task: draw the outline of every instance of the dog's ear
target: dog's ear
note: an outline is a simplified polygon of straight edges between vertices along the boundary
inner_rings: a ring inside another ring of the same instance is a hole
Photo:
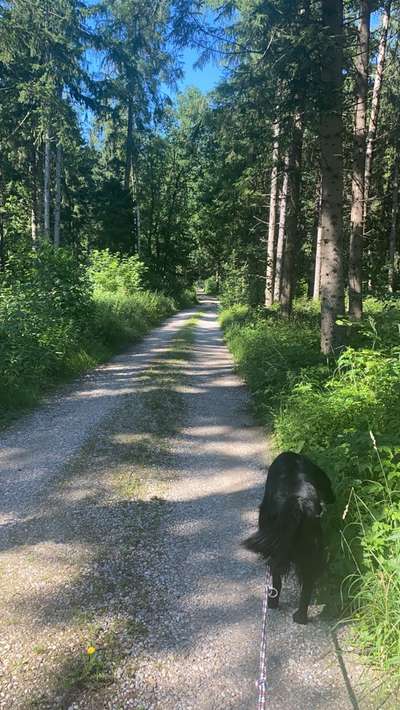
[[[327,475],[323,472],[324,477],[323,484],[320,490],[321,499],[324,504],[333,504],[336,499],[331,483]]]
[[[327,504],[332,504],[336,501],[336,497],[334,493],[331,484],[329,487],[329,496],[324,499]]]
[[[336,499],[332,487],[331,482],[329,478],[325,472],[318,466],[314,462],[310,462],[309,473],[312,475],[314,484],[321,498],[326,504],[330,504],[334,503]]]

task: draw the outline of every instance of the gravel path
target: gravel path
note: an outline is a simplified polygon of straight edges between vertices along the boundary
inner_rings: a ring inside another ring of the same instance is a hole
[[[204,297],[192,355],[160,366],[170,343],[191,313],[180,314],[150,335],[138,348],[119,356],[43,406],[1,437],[1,520],[0,555],[2,616],[0,620],[0,708],[25,708],[209,710],[220,708],[250,709],[256,707],[255,680],[257,676],[263,567],[238,544],[256,524],[256,511],[265,478],[266,438],[250,419],[247,392],[235,373],[217,323],[215,301]],[[290,583],[282,593],[282,610],[269,613],[269,707],[278,710],[373,708],[366,695],[352,688],[361,686],[359,674],[349,670],[328,625],[318,618],[320,609],[313,607],[311,624],[302,628],[291,621],[298,591]],[[95,644],[95,674],[83,648]]]
[[[108,364],[97,368],[86,375],[77,384],[50,398],[46,404],[18,423],[5,434],[0,435],[0,498],[1,502],[0,523],[6,523],[17,519],[31,509],[49,483],[80,448],[104,417],[117,407],[124,396],[135,394],[138,375],[168,348],[170,341],[192,312],[185,311],[172,318],[145,338],[140,345],[130,351],[116,357]]]

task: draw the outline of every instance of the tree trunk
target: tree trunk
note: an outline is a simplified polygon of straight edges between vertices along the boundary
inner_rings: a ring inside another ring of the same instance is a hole
[[[269,218],[267,247],[265,301],[265,306],[268,307],[272,305],[274,298],[275,262],[275,245],[276,225],[277,207],[278,185],[278,170],[279,148],[279,124],[276,120],[273,127],[273,136],[274,140],[273,144],[271,177],[270,190]]]
[[[44,150],[44,173],[43,194],[44,210],[43,208],[44,218],[44,235],[47,240],[50,240],[50,181],[51,159],[51,148],[49,130],[46,131]]]
[[[4,270],[5,266],[5,240],[4,217],[4,205],[5,201],[4,190],[4,185],[3,172],[0,166],[0,270]]]
[[[391,219],[391,226],[389,238],[389,261],[388,282],[389,290],[392,294],[395,290],[395,269],[397,225],[398,219],[399,197],[399,158],[398,145],[397,147],[394,166],[393,187],[392,208]]]
[[[344,312],[343,258],[343,154],[342,83],[343,42],[343,4],[334,0],[322,0],[322,22],[326,32],[326,42],[323,50],[321,72],[322,88],[320,126],[321,174],[322,186],[321,213],[322,243],[321,284],[321,351],[328,355],[338,343],[340,334],[336,321],[338,316]]]
[[[56,155],[56,174],[55,195],[54,218],[54,246],[59,248],[60,244],[60,227],[61,205],[61,188],[62,166],[62,146],[60,140],[57,144]]]
[[[132,90],[128,99],[128,116],[127,127],[125,172],[124,179],[124,189],[129,192],[132,217],[132,235],[133,251],[139,254],[140,248],[140,211],[137,196],[137,175],[135,174],[134,157],[133,131],[134,127],[134,111],[132,94]]]
[[[280,301],[282,314],[287,317],[291,314],[292,308],[293,297],[295,289],[295,257],[298,250],[298,221],[301,175],[302,142],[303,134],[302,120],[299,111],[294,116],[292,140],[289,151],[286,226],[286,233],[282,272],[281,293]]]
[[[32,248],[36,249],[37,245],[39,228],[38,205],[38,185],[37,181],[38,167],[38,157],[36,147],[33,145],[31,153],[31,232]]]
[[[274,301],[279,303],[281,295],[281,287],[282,275],[283,259],[285,239],[286,214],[287,206],[288,184],[288,174],[289,158],[286,154],[284,166],[283,182],[280,194],[279,207],[279,222],[276,255],[275,277],[274,288]]]
[[[133,162],[133,99],[131,94],[128,99],[128,117],[127,124],[126,147],[125,162],[124,185],[125,190],[128,191],[130,187],[130,181],[131,173]]]
[[[321,209],[322,199],[322,188],[321,183],[319,187],[318,206],[318,212],[317,235],[316,243],[315,264],[314,272],[313,295],[313,300],[318,301],[320,297],[321,266],[322,248],[322,213]]]
[[[130,185],[130,189],[132,208],[133,230],[133,247],[135,252],[139,255],[141,250],[141,237],[140,233],[141,229],[140,218],[140,208],[138,200],[137,180],[137,176],[134,169],[133,158],[133,151],[132,153],[131,162]]]
[[[369,208],[370,188],[371,184],[373,156],[374,146],[376,138],[379,115],[380,102],[387,43],[387,39],[390,16],[391,4],[391,0],[388,0],[382,12],[382,30],[378,53],[375,77],[371,105],[371,111],[368,130],[366,148],[365,167],[364,190],[364,233],[367,233],[367,223]]]
[[[352,197],[351,214],[351,231],[349,253],[349,314],[352,319],[360,319],[362,315],[362,257],[363,235],[364,187],[364,181],[366,158],[366,128],[368,80],[370,16],[369,0],[360,0],[360,22],[358,34],[357,52],[355,62],[356,73],[355,90],[355,102],[353,152]]]

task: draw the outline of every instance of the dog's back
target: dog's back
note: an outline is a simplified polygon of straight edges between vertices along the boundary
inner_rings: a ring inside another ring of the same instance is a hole
[[[295,566],[298,575],[301,579],[307,573],[305,568],[312,566],[317,575],[323,567],[323,553],[320,520],[323,503],[333,503],[334,496],[329,479],[323,471],[305,456],[291,452],[286,452],[279,455],[270,466],[264,494],[259,513],[259,530],[244,543],[245,547],[262,555],[270,566],[282,574],[286,574],[292,562]]]
[[[294,621],[303,624],[307,623],[307,612],[315,582],[322,572],[324,564],[324,551],[320,518],[323,504],[334,503],[334,496],[329,479],[323,471],[305,456],[291,452],[286,452],[279,455],[269,468],[264,494],[259,513],[259,530],[243,543],[246,548],[262,555],[270,569],[276,594],[267,600],[269,608],[278,608],[283,575],[287,574],[291,565],[294,565],[296,573],[302,584],[299,607],[293,616]]]

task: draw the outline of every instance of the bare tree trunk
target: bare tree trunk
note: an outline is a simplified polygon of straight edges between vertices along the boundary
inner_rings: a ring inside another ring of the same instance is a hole
[[[354,319],[360,319],[362,315],[362,258],[363,236],[364,188],[364,181],[366,158],[366,128],[368,80],[370,18],[369,0],[360,0],[360,22],[358,34],[357,51],[355,62],[356,73],[353,151],[352,198],[351,213],[351,231],[349,253],[349,315]]]
[[[56,174],[55,195],[54,218],[54,246],[59,248],[60,244],[60,227],[61,205],[61,187],[62,165],[62,146],[60,140],[57,144],[56,153]]]
[[[44,235],[48,241],[50,238],[50,181],[51,159],[51,149],[49,129],[47,129],[45,138],[44,151],[44,172],[43,195],[43,199],[44,207],[43,211],[44,215]]]
[[[295,257],[298,250],[298,222],[300,191],[303,130],[301,117],[299,111],[294,115],[292,140],[289,150],[288,181],[287,200],[286,229],[286,236],[282,271],[281,294],[280,302],[283,315],[287,316],[291,315],[293,298],[295,289]]]
[[[5,266],[5,240],[4,217],[4,213],[3,211],[5,199],[4,192],[4,185],[3,172],[0,165],[0,270],[4,270]]]
[[[39,225],[38,210],[38,186],[37,182],[38,164],[37,166],[38,160],[37,151],[35,146],[33,145],[31,155],[31,230],[32,248],[36,249],[38,238]]]
[[[279,207],[279,222],[276,255],[275,280],[274,285],[274,301],[279,303],[281,295],[281,286],[283,261],[285,238],[286,216],[288,188],[288,172],[289,158],[286,154],[284,166],[283,182],[280,194]]]
[[[277,207],[278,185],[278,170],[279,148],[279,124],[277,120],[273,127],[273,141],[272,164],[270,190],[269,221],[268,226],[268,231],[266,269],[265,306],[268,307],[272,305],[274,298],[275,262],[275,245],[276,225]]]
[[[367,222],[369,207],[370,190],[372,173],[372,167],[374,147],[377,131],[379,115],[381,92],[385,62],[388,31],[391,7],[391,0],[388,0],[383,10],[381,26],[382,30],[378,53],[375,77],[371,105],[371,111],[368,130],[366,148],[364,190],[364,234],[367,230]]]
[[[389,290],[392,294],[395,290],[395,269],[397,225],[398,221],[399,201],[399,158],[398,145],[395,158],[393,182],[393,189],[391,221],[391,228],[389,238],[389,261],[388,282]]]
[[[314,273],[313,296],[313,301],[318,301],[320,297],[321,266],[322,248],[322,212],[321,208],[322,202],[322,188],[321,184],[319,188],[318,207],[318,215],[317,234],[316,245],[315,264]]]
[[[133,250],[138,254],[140,250],[140,212],[137,194],[137,176],[135,172],[134,157],[133,128],[134,130],[134,111],[132,93],[128,97],[128,116],[127,129],[124,184],[125,190],[129,191],[132,215],[132,234]]]
[[[130,185],[131,172],[133,163],[133,99],[131,94],[128,99],[128,114],[127,127],[126,144],[125,163],[124,184],[125,190],[129,191]]]
[[[130,179],[130,189],[132,205],[133,229],[133,233],[134,251],[138,254],[140,254],[141,248],[141,235],[140,212],[140,208],[138,198],[138,191],[137,186],[138,178],[136,173],[135,173],[133,161],[133,151],[132,153]]]
[[[320,128],[321,173],[322,187],[321,216],[322,240],[321,285],[321,351],[328,355],[338,343],[339,331],[336,322],[337,316],[344,313],[343,256],[343,153],[342,84],[343,41],[343,4],[335,0],[322,0],[322,22],[327,34],[322,59],[321,75],[322,85],[322,97]]]

